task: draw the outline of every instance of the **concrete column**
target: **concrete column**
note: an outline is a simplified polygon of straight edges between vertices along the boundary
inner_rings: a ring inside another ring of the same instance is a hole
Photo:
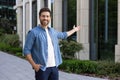
[[[44,0],[37,0],[37,24],[40,24],[39,17],[39,13],[40,9],[44,7]]]
[[[20,4],[22,1],[23,0],[16,0],[16,5]]]
[[[25,26],[25,36],[27,34],[30,29],[30,11],[29,7],[30,9],[30,4],[28,3],[26,3],[25,8],[25,23],[26,21]],[[32,16],[31,15],[31,17],[32,17]]]
[[[48,7],[51,11],[51,0],[48,0]],[[51,21],[49,24],[50,28],[51,26]],[[52,16],[51,15],[51,17],[52,17]]]
[[[20,41],[22,41],[22,27],[21,27],[23,23],[22,20],[22,7],[18,7],[16,11],[17,13],[17,33],[19,36]]]
[[[78,53],[76,53],[76,58],[82,60],[89,60],[90,55],[89,48],[89,0],[77,0],[77,25],[80,25],[81,26],[81,30],[78,32],[77,33],[77,40],[80,44],[81,42],[84,48],[83,50],[82,50]]]
[[[23,28],[22,33],[23,31],[22,40],[23,38],[22,44],[22,48],[24,48],[25,40],[26,33],[24,32],[26,32],[25,28],[26,30],[25,25],[26,27],[26,19],[25,21],[26,17],[26,10],[25,12],[26,5],[25,0],[23,0],[23,27],[22,25]]]
[[[48,0],[48,7],[51,11],[51,0]]]
[[[62,0],[54,0],[53,7],[53,26],[56,30],[61,31],[62,31]]]
[[[118,31],[117,35],[118,39],[117,41],[117,45],[115,45],[115,62],[119,62],[120,64],[120,0],[118,0]]]
[[[29,18],[30,18],[29,21],[30,22],[29,25],[30,25],[29,30],[33,29],[32,28],[32,0],[29,0],[29,13],[30,11]]]
[[[17,17],[17,34],[19,35],[19,39],[22,43],[22,29],[23,19],[22,15],[23,17],[22,12],[23,14],[23,10],[22,6],[18,6],[16,9]],[[16,0],[16,5],[17,5],[21,4],[22,0]],[[21,46],[22,46],[22,45],[21,44]]]

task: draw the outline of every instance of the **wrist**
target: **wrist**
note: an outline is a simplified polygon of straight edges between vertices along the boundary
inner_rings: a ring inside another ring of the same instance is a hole
[[[73,28],[73,31],[76,32],[76,30],[77,29]]]
[[[32,63],[32,67],[35,68],[36,66],[35,62],[33,65]]]

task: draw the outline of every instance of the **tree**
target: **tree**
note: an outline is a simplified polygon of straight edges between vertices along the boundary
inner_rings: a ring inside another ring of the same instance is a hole
[[[12,27],[13,27],[9,20],[5,18],[1,18],[0,21],[0,34],[11,34],[12,32]]]

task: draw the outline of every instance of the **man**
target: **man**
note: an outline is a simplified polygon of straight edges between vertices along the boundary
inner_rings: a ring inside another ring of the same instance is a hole
[[[29,62],[32,66],[35,71],[35,76],[36,80],[58,80],[59,78],[58,70],[57,68],[62,62],[62,60],[59,46],[58,39],[66,39],[67,37],[80,30],[80,27],[75,27],[71,30],[67,32],[59,32],[52,28],[48,26],[49,23],[51,19],[51,11],[47,8],[42,8],[39,13],[39,17],[40,21],[41,24],[37,26],[30,31],[29,32],[27,36],[24,48],[24,54]]]

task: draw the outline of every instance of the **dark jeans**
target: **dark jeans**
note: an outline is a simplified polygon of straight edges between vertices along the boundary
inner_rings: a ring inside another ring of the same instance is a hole
[[[59,80],[59,79],[58,75],[59,77],[58,68],[56,67],[50,67],[48,68],[44,71],[41,70],[41,69],[37,72],[35,72],[35,76],[36,80]]]

